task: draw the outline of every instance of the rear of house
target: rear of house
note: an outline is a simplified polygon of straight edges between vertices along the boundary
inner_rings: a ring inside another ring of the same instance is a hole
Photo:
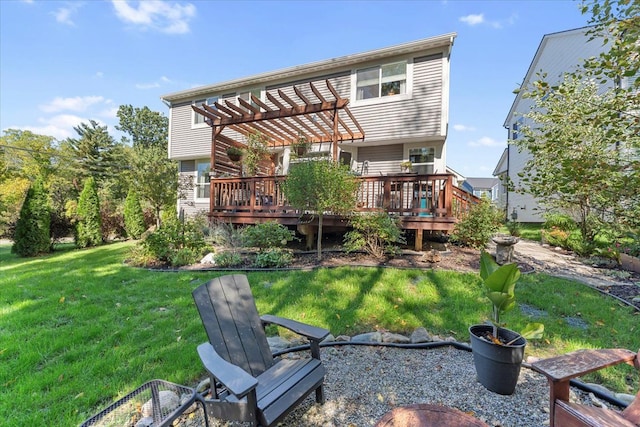
[[[180,195],[178,208],[190,214],[200,211],[211,212],[211,179],[227,176],[242,176],[242,170],[214,159],[212,122],[205,115],[199,114],[193,106],[215,114],[220,107],[230,111],[230,115],[236,114],[240,107],[259,113],[278,109],[277,100],[292,98],[299,103],[320,104],[324,101],[346,100],[350,114],[336,120],[353,131],[341,132],[337,139],[323,137],[330,132],[324,124],[314,122],[324,118],[319,115],[287,120],[271,128],[278,141],[270,141],[270,163],[259,175],[285,175],[295,159],[291,147],[297,134],[308,135],[314,151],[320,156],[336,156],[356,173],[363,176],[387,176],[409,171],[418,174],[446,174],[446,142],[448,122],[449,75],[450,55],[456,34],[452,33],[404,44],[346,56],[168,94],[161,98],[169,105],[169,158],[178,160],[181,179],[193,182],[193,188]],[[222,129],[217,138],[232,145],[245,143],[247,136],[242,125]]]

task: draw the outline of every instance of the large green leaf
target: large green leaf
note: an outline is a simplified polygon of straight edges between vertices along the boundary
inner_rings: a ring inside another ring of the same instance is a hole
[[[480,275],[482,280],[486,280],[486,278],[490,276],[493,272],[499,268],[499,266],[488,252],[482,250],[480,261]]]
[[[544,331],[544,325],[541,323],[529,323],[520,333],[524,338],[528,340],[535,339],[541,339],[543,335]]]
[[[493,271],[484,281],[485,285],[490,291],[499,292],[503,292],[509,294],[513,294],[515,287],[515,285],[520,276],[520,272],[517,264],[513,263],[511,264],[506,264]]]

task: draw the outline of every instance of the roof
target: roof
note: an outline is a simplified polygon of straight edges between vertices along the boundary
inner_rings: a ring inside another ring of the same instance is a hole
[[[279,81],[296,79],[306,75],[319,75],[327,71],[375,60],[432,49],[441,48],[451,49],[457,33],[449,33],[442,35],[428,38],[402,44],[364,52],[287,68],[214,84],[202,86],[160,96],[163,101],[173,102],[186,100],[207,94],[226,91],[246,86],[254,86]]]
[[[499,178],[490,178],[478,177],[474,178],[472,177],[468,177],[465,182],[472,186],[474,190],[481,189],[490,189],[499,183]]]
[[[531,63],[515,97],[510,109],[505,119],[503,126],[508,129],[511,125],[510,118],[514,115],[516,106],[523,95],[524,90],[528,82],[530,82],[535,73],[540,70],[537,65],[541,58],[547,44],[551,40],[581,32],[585,33],[592,27],[582,27],[575,29],[569,30],[547,34],[543,36]]]
[[[497,176],[503,173],[509,172],[508,171],[508,161],[509,147],[508,147],[504,149],[502,154],[493,172],[493,176]]]

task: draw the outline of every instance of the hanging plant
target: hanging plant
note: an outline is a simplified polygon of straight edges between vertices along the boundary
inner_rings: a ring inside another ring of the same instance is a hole
[[[231,161],[237,162],[241,160],[243,154],[242,150],[234,146],[229,146],[226,151],[227,155]]]

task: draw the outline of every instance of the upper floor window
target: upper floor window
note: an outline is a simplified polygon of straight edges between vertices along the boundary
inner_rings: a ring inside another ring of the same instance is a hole
[[[407,93],[407,61],[403,61],[394,63],[363,69],[356,71],[356,100],[368,99]]]
[[[204,104],[208,105],[215,109],[216,108],[214,104],[214,103],[218,101],[218,97],[209,97],[209,98],[197,100],[192,103],[195,105],[200,106]],[[199,114],[194,111],[193,114],[193,123],[194,125],[203,124],[205,123],[205,118],[203,115]]]
[[[514,140],[518,139],[520,136],[520,132],[523,122],[523,118],[521,117],[515,121],[512,125],[511,139]]]
[[[251,89],[251,90],[244,92],[242,92],[238,94],[238,98],[248,102],[249,103],[254,107],[258,107],[258,105],[252,101],[251,96],[252,95],[259,99],[261,98],[261,90],[259,89]]]

